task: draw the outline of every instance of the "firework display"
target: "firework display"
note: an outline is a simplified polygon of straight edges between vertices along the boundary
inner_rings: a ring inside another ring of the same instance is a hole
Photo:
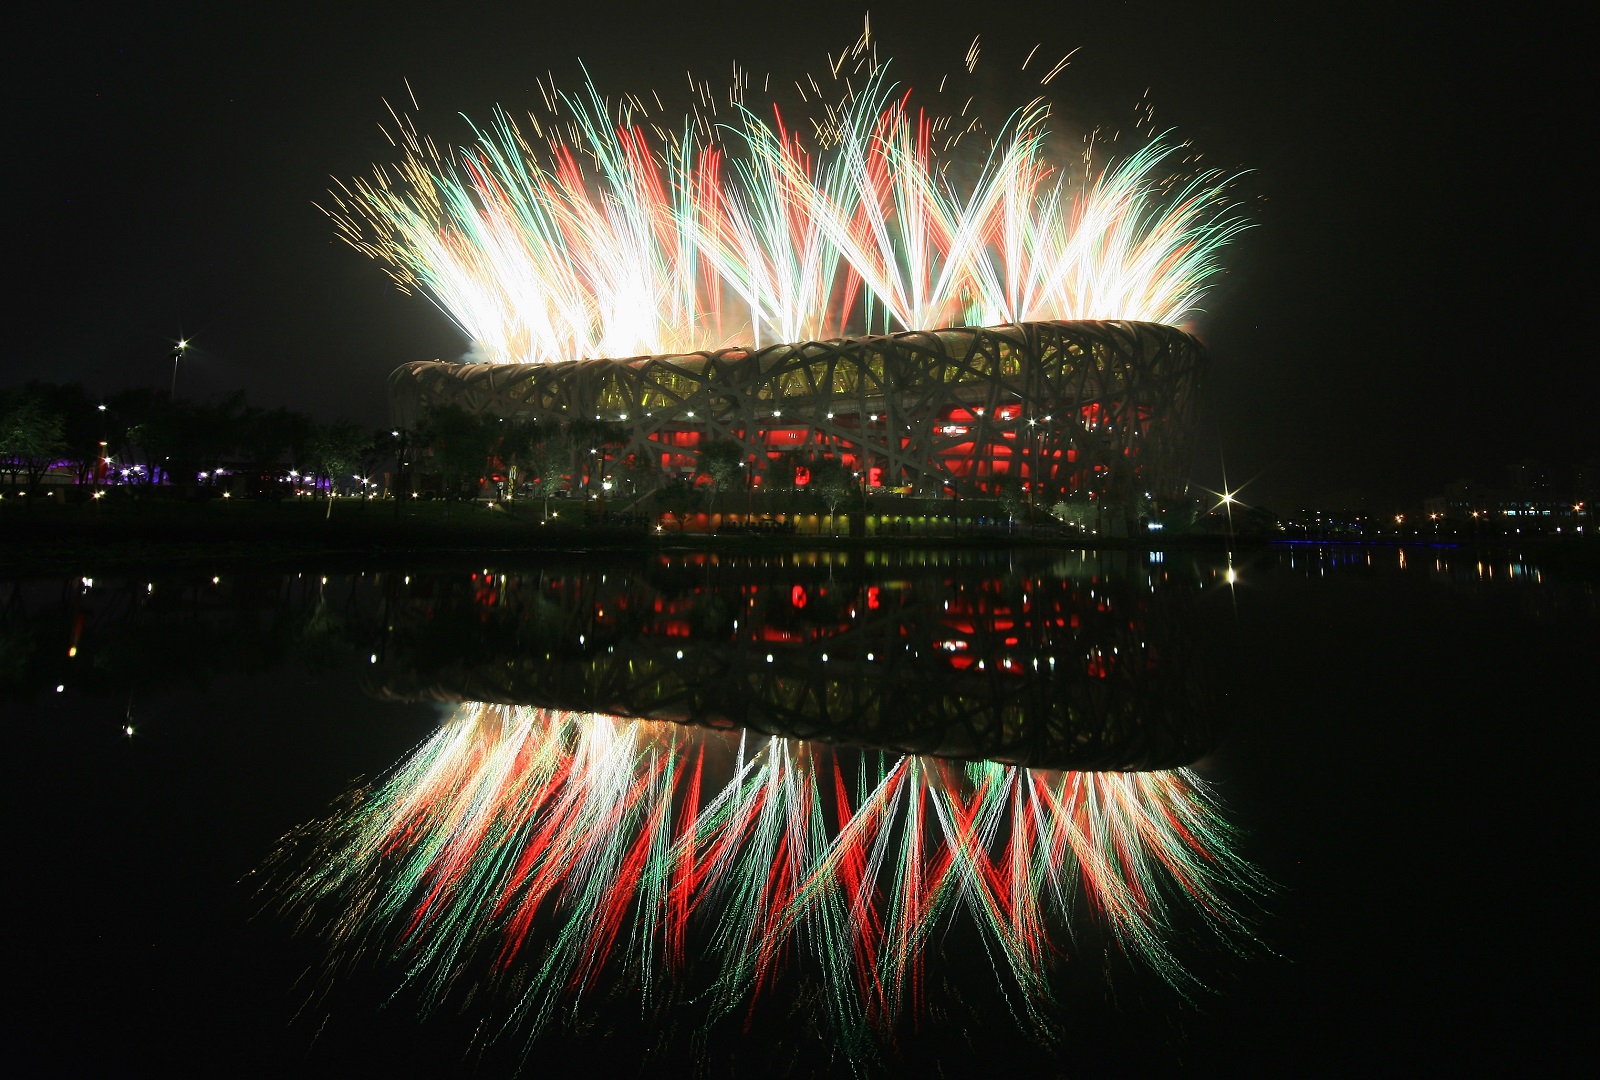
[[[613,103],[592,86],[575,96],[542,87],[551,116],[529,115],[532,138],[503,110],[458,153],[443,152],[407,118],[395,117],[402,161],[334,191],[330,212],[344,240],[383,263],[400,286],[427,296],[458,324],[481,358],[493,363],[545,363],[828,339],[848,334],[1053,320],[1124,319],[1174,324],[1193,312],[1218,270],[1217,253],[1244,227],[1228,191],[1233,178],[1215,169],[1190,169],[1185,145],[1154,133],[1135,152],[1098,164],[1096,143],[1070,156],[1051,144],[1048,106],[1041,97],[1017,110],[994,136],[978,170],[949,169],[960,138],[944,133],[951,121],[917,108],[864,37],[849,63],[831,65],[835,102],[812,80],[817,117],[796,127],[773,106],[768,121],[741,84],[732,89],[726,122],[699,113],[677,124],[633,94]],[[1078,155],[1082,169],[1053,163]]]
[[[1204,351],[1171,325],[1191,316],[1219,272],[1218,253],[1243,229],[1227,173],[1207,168],[1170,134],[1145,131],[1129,153],[1092,137],[1068,155],[1054,140],[1045,98],[1027,102],[986,137],[977,115],[956,120],[916,105],[866,35],[829,66],[829,82],[795,85],[814,114],[792,124],[774,102],[753,101],[747,75],[736,79],[722,115],[702,83],[695,112],[679,124],[635,94],[611,101],[591,85],[575,96],[540,83],[548,113],[521,126],[502,110],[462,148],[443,151],[407,117],[394,116],[400,163],[335,190],[329,211],[345,241],[384,264],[401,288],[427,296],[472,339],[474,364],[407,364],[390,379],[395,422],[410,428],[438,404],[558,431],[593,422],[616,425],[621,445],[603,461],[575,463],[570,485],[589,487],[613,465],[643,479],[642,496],[666,478],[691,476],[706,441],[737,443],[755,486],[785,487],[796,474],[790,459],[833,460],[861,476],[865,485],[923,497],[995,495],[1008,482],[1051,501],[1076,495],[1118,501],[1183,495],[1188,438]]]
[[[829,566],[822,580],[695,586],[475,573],[467,618],[435,587],[416,609],[510,648],[419,663],[443,636],[410,624],[407,595],[392,598],[371,677],[386,695],[467,698],[392,774],[292,840],[287,904],[349,955],[391,955],[427,1007],[496,991],[515,1001],[504,1029],[533,1036],[615,985],[636,985],[647,1006],[692,998],[714,1021],[797,979],[819,986],[838,1043],[857,1058],[926,1005],[928,960],[954,925],[975,935],[1014,1017],[1039,1032],[1055,1023],[1050,975],[1077,929],[1091,924],[1183,993],[1197,986],[1172,947],[1176,924],[1198,922],[1229,946],[1250,937],[1236,902],[1262,887],[1197,774],[1187,769],[1212,735],[1182,648],[1147,617],[1155,575],[1139,595],[1009,568],[992,580],[840,583]],[[444,405],[517,423],[557,448],[539,461],[587,495],[625,472],[635,499],[669,478],[695,475],[711,443],[734,443],[746,486],[799,490],[816,470],[908,496],[993,495],[1019,487],[1034,503],[1083,495],[1127,508],[1181,491],[1205,350],[1175,324],[1193,313],[1218,271],[1217,254],[1243,227],[1222,171],[1190,169],[1183,145],[1158,133],[1121,158],[1091,139],[1076,166],[1062,167],[1042,99],[1019,108],[989,137],[918,107],[865,37],[803,96],[821,113],[804,126],[753,100],[739,75],[726,115],[668,123],[659,101],[543,91],[551,117],[521,126],[502,111],[465,146],[445,151],[397,114],[399,164],[339,188],[330,211],[343,238],[454,319],[483,363],[405,365],[389,381],[397,421],[412,428]],[[965,137],[989,141],[974,163],[953,154]]]
[[[922,1006],[926,961],[936,935],[958,915],[975,925],[1019,1020],[1048,1029],[1052,1000],[1048,975],[1061,953],[1060,930],[1085,917],[1105,926],[1123,947],[1184,992],[1194,987],[1166,938],[1179,908],[1196,911],[1223,940],[1248,938],[1234,899],[1261,887],[1254,870],[1230,851],[1230,832],[1198,777],[1186,770],[1143,773],[1048,773],[979,762],[963,765],[915,757],[845,756],[814,744],[564,711],[467,703],[384,782],[362,794],[348,812],[306,832],[317,856],[289,885],[290,903],[322,926],[344,952],[393,951],[428,1005],[500,984],[517,998],[507,1028],[532,1036],[595,990],[601,977],[635,979],[647,1000],[704,977],[714,1016],[741,1009],[797,964],[822,983],[834,1031],[852,1054],[869,1053],[877,1036]]]

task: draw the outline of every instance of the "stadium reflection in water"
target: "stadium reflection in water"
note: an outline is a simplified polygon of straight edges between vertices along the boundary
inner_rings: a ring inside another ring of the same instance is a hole
[[[385,621],[390,630],[372,688],[384,696],[458,701],[447,721],[386,778],[289,839],[279,873],[287,905],[329,936],[336,955],[391,955],[426,1007],[501,991],[507,1029],[527,1038],[586,1000],[633,987],[648,1011],[692,1000],[708,1021],[749,1008],[795,979],[820,987],[833,1042],[860,1059],[927,1005],[930,969],[949,934],[976,934],[1011,1015],[1045,1038],[1058,1026],[1051,973],[1091,927],[1185,995],[1201,987],[1184,966],[1182,936],[1198,934],[1237,949],[1251,938],[1239,905],[1262,892],[1260,876],[1230,849],[1230,830],[1203,781],[1189,768],[1219,737],[1205,659],[1190,635],[1200,581],[1114,555],[950,567],[935,555],[661,558],[648,565],[391,579]]]

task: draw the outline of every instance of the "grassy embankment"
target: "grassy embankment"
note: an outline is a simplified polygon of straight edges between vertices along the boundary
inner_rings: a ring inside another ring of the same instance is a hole
[[[425,550],[493,550],[548,547],[638,545],[645,530],[543,523],[536,503],[505,511],[467,503],[336,500],[329,514],[326,500],[268,500],[220,499],[205,501],[107,499],[66,506],[41,498],[28,504],[9,496],[0,501],[0,564],[14,570],[90,564],[104,568],[205,559],[269,560],[318,553],[376,554]]]
[[[606,523],[595,503],[551,499],[552,520],[545,522],[543,503],[531,499],[495,506],[469,502],[335,500],[331,513],[324,499],[257,500],[216,498],[206,501],[166,497],[135,499],[115,490],[105,499],[62,504],[45,497],[26,502],[10,494],[0,500],[0,570],[30,572],[93,567],[108,571],[123,567],[224,560],[263,562],[320,554],[372,557],[423,552],[454,553],[556,550],[637,550],[644,546],[673,549],[936,545],[983,546],[1030,544],[1092,546],[1095,542],[1049,525],[1034,528],[977,523],[976,514],[993,508],[968,507],[974,518],[934,520],[910,515],[891,501],[869,508],[855,537],[841,520],[839,536],[827,531],[796,534],[761,532],[716,535],[668,523],[664,526]]]

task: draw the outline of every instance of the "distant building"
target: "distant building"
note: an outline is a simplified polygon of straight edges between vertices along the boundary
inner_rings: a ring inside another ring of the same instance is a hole
[[[1563,493],[1551,483],[1548,471],[1541,462],[1526,458],[1507,467],[1508,490],[1495,489],[1464,478],[1446,485],[1444,495],[1425,498],[1424,511],[1431,523],[1457,532],[1526,533],[1556,533],[1588,525],[1587,511],[1593,500],[1582,493],[1594,471],[1581,465],[1575,471],[1574,490]]]
[[[1524,459],[1507,467],[1507,475],[1511,494],[1518,498],[1533,501],[1548,493],[1551,487],[1548,473],[1543,463],[1533,459]]]

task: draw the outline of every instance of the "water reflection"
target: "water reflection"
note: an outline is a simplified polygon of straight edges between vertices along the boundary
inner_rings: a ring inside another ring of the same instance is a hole
[[[602,565],[575,560],[529,569],[323,571],[280,574],[194,567],[131,577],[86,574],[57,580],[11,579],[0,586],[0,699],[19,700],[60,692],[92,696],[164,692],[228,672],[267,672],[297,665],[363,671],[379,694],[402,699],[487,700],[739,725],[803,736],[851,739],[849,716],[880,726],[911,714],[923,718],[904,750],[959,755],[978,745],[985,757],[1043,766],[1056,747],[1008,743],[1007,723],[1039,730],[1046,711],[1137,715],[1141,733],[1165,726],[1166,764],[1185,764],[1214,741],[1213,674],[1193,648],[1193,604],[1209,590],[1249,589],[1260,562],[1309,578],[1394,574],[1434,582],[1467,596],[1516,597],[1536,612],[1600,612],[1593,562],[1561,546],[1534,550],[1295,543],[1240,559],[1173,552],[1064,554],[1043,561],[947,552],[790,553],[780,558],[680,556]],[[993,743],[953,729],[929,739],[927,722],[981,699],[991,716],[953,718]],[[1073,759],[1073,767],[1159,767],[1159,754],[1122,761]],[[876,693],[880,703],[841,704],[841,696]],[[805,685],[785,702],[776,678],[781,675],[784,685]],[[663,674],[647,688],[640,664]]]
[[[628,1002],[663,1027],[705,1027],[777,1004],[779,1015],[817,1014],[828,1043],[865,1062],[914,1017],[946,1016],[975,977],[989,1006],[971,1006],[980,1024],[1011,1016],[1036,1035],[1058,1035],[1062,964],[1110,947],[1187,995],[1207,980],[1186,965],[1203,942],[1240,948],[1251,940],[1242,911],[1261,888],[1200,776],[1189,768],[1221,738],[1217,656],[1198,629],[1203,604],[1228,589],[1227,564],[1168,553],[897,553],[682,555],[377,572],[258,575],[191,571],[150,578],[14,584],[5,633],[48,664],[14,664],[23,696],[49,678],[84,700],[116,693],[118,722],[134,727],[140,701],[212,672],[317,666],[349,675],[380,699],[447,701],[450,717],[385,778],[291,835],[272,865],[273,894],[298,924],[327,936],[332,980],[382,967],[386,991],[398,980],[428,1008],[453,1002],[522,1039],[598,1003]]]
[[[800,972],[820,981],[834,1039],[853,1057],[871,1056],[879,1037],[926,1004],[929,948],[959,920],[974,926],[1015,1017],[1043,1033],[1055,1023],[1050,979],[1075,921],[1092,920],[1176,988],[1195,988],[1169,939],[1182,907],[1227,941],[1249,938],[1234,898],[1261,890],[1256,872],[1231,850],[1229,828],[1200,778],[1187,768],[1149,772],[1064,772],[840,750],[819,743],[553,709],[467,702],[391,776],[300,836],[291,905],[345,953],[390,952],[429,1006],[498,991],[516,1002],[511,1027],[531,1037],[586,995],[604,996],[618,980],[636,986],[647,1004],[694,997],[708,1006],[707,1023],[747,1007],[765,990]]]
[[[1192,763],[1218,738],[1214,671],[1194,640],[1195,567],[1152,566],[1124,553],[951,565],[939,554],[902,553],[855,565],[812,552],[809,560],[662,557],[634,570],[609,566],[520,573],[484,571],[397,586],[390,597],[381,663],[372,674],[375,691],[394,698],[490,701],[691,723],[908,753],[1052,768],[1094,769],[1165,768]]]
[[[1279,546],[1274,559],[1278,567],[1301,577],[1377,577],[1398,572],[1403,578],[1424,579],[1472,601],[1516,601],[1523,615],[1535,618],[1568,616],[1591,617],[1600,613],[1600,582],[1591,550],[1576,544],[1549,544],[1533,549],[1461,546],[1446,544],[1419,546],[1383,545],[1333,545],[1298,542]]]
[[[1192,764],[1219,739],[1215,665],[1195,633],[1195,609],[1209,578],[1190,560],[1152,564],[1135,554],[979,558],[905,552],[868,558],[675,556],[616,563],[389,577],[382,585],[382,629],[366,678],[371,692],[390,699],[451,701],[451,717],[392,774],[286,844],[278,873],[294,918],[327,934],[337,960],[385,954],[424,1004],[501,1001],[505,1027],[529,1038],[585,1003],[629,988],[648,1012],[689,1002],[698,1025],[747,1012],[778,986],[812,985],[831,1042],[857,1061],[870,1059],[904,1020],[929,1012],[929,993],[973,972],[931,969],[953,937],[969,937],[1008,1013],[1033,1034],[1050,1037],[1061,1020],[1051,978],[1085,935],[1103,939],[1186,995],[1201,987],[1182,957],[1196,935],[1235,948],[1251,939],[1237,903],[1262,891],[1257,872],[1233,851],[1231,830]]]
[[[185,1052],[206,1033],[232,1053],[243,1013],[260,1045],[313,1045],[320,1067],[368,1053],[379,1036],[446,1060],[502,1063],[543,1030],[533,1052],[557,1059],[578,1040],[601,1061],[687,1052],[708,1073],[748,1062],[779,1073],[839,1067],[832,1045],[903,1068],[1032,1054],[1007,1016],[1033,1031],[1069,1028],[1029,1073],[1066,1059],[1093,1072],[1125,1067],[1132,1042],[1175,1029],[1190,1062],[1196,1026],[1227,1017],[1226,1053],[1287,1054],[1367,1023],[1372,972],[1446,1014],[1514,976],[1514,962],[1459,963],[1414,983],[1405,921],[1343,925],[1350,911],[1383,910],[1398,871],[1447,900],[1470,843],[1435,849],[1459,815],[1443,782],[1411,791],[1415,763],[1442,754],[1450,777],[1493,771],[1481,748],[1509,716],[1554,717],[1533,747],[1567,739],[1562,688],[1583,674],[1596,606],[1593,566],[1560,547],[1514,551],[1376,546],[1255,548],[1234,560],[1184,555],[841,559],[560,559],[254,574],[220,567],[9,582],[0,605],[0,697],[32,699],[16,725],[38,805],[60,805],[48,828],[20,830],[34,891],[44,1002],[87,1000],[83,970],[135,1002],[122,1031],[146,1055],[156,1028]],[[1228,640],[1235,591],[1256,678],[1238,696],[1262,711],[1243,739],[1201,770],[1276,818],[1243,847],[1187,763],[1215,746],[1223,671],[1207,648]],[[390,768],[396,770],[294,835],[273,871],[294,921],[327,936],[294,941],[277,918],[243,929],[226,891],[284,829],[315,812],[353,771]],[[1241,917],[1258,883],[1238,851],[1264,858],[1295,886],[1282,927],[1312,927],[1293,982],[1227,954],[1256,951]],[[290,981],[326,958],[335,989],[284,1034]],[[1184,1012],[1161,981],[1244,989]],[[1483,913],[1445,905],[1441,932],[1471,941]],[[102,864],[133,887],[113,910],[96,900]],[[1350,776],[1374,772],[1369,793],[1341,804]],[[956,751],[982,746],[1005,761],[967,763]],[[386,704],[393,697],[448,701],[442,710]],[[176,959],[150,967],[157,929]],[[1342,870],[1360,849],[1372,883]],[[445,1007],[412,1028],[413,1005]],[[102,1028],[124,1013],[90,1009]]]
[[[1432,545],[1425,547],[1409,547],[1398,545],[1333,545],[1305,542],[1281,544],[1281,563],[1302,575],[1326,576],[1330,572],[1344,572],[1392,567],[1401,571],[1426,569],[1438,580],[1460,583],[1476,581],[1524,581],[1536,585],[1544,584],[1544,569],[1533,554],[1524,551],[1457,547],[1453,545]]]

